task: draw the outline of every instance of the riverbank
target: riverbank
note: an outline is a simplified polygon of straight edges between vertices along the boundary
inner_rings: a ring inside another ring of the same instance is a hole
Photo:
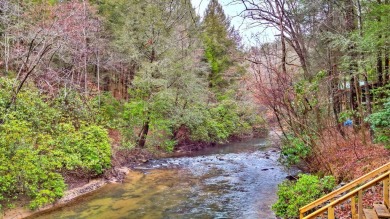
[[[75,174],[68,174],[64,176],[67,184],[68,188],[63,197],[52,204],[40,208],[36,210],[29,210],[27,207],[27,203],[21,202],[16,208],[8,209],[0,216],[0,219],[10,219],[33,218],[34,215],[54,208],[58,208],[67,204],[75,200],[91,193],[99,189],[108,184],[115,183],[121,183],[131,169],[133,167],[146,162],[150,159],[157,157],[145,150],[135,149],[131,151],[116,151],[115,156],[113,156],[113,164],[111,168],[106,170],[103,174],[96,178],[92,179],[84,178]]]
[[[98,179],[93,180],[86,184],[82,186],[71,189],[65,192],[65,195],[54,203],[38,209],[34,211],[32,211],[22,206],[17,207],[13,209],[10,209],[4,212],[5,213],[1,216],[5,219],[15,219],[26,218],[31,216],[37,213],[41,212],[57,207],[59,207],[77,198],[87,194],[91,192],[95,191],[100,188],[107,184],[107,181],[102,178]]]

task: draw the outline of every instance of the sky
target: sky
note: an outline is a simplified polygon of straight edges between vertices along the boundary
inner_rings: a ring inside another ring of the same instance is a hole
[[[248,46],[252,46],[256,45],[256,41],[254,36],[263,43],[265,42],[269,42],[274,40],[274,35],[275,35],[271,29],[267,29],[260,27],[251,27],[249,20],[245,20],[238,15],[246,8],[241,4],[236,3],[232,3],[231,4],[232,0],[219,0],[219,3],[223,6],[225,14],[231,18],[231,25],[234,25],[235,28],[239,30],[241,37],[242,35],[244,45]],[[191,2],[196,11],[198,15],[203,16],[205,10],[210,0],[191,0]]]

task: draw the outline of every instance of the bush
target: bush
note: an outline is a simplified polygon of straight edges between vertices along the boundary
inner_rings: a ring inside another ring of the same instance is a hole
[[[272,207],[278,217],[293,219],[299,217],[299,208],[304,206],[326,194],[333,190],[336,185],[334,176],[326,176],[320,180],[318,176],[311,175],[301,174],[296,182],[290,181],[286,181],[279,185],[277,193],[278,199],[276,203]]]
[[[232,136],[238,136],[247,134],[251,134],[253,131],[253,127],[257,126],[262,125],[263,121],[257,116],[253,116],[257,114],[252,108],[248,107],[239,107],[237,103],[231,100],[224,100],[224,101],[200,112],[196,120],[190,121],[185,125],[189,125],[189,127],[191,134],[191,139],[212,142],[222,142],[226,140]]]
[[[61,166],[59,162],[47,153],[47,149],[51,141],[49,136],[42,134],[37,134],[33,131],[31,123],[24,121],[17,120],[12,117],[8,117],[4,124],[0,126],[0,200],[0,208],[5,204],[10,204],[21,196],[26,196],[31,199],[30,208],[36,208],[48,203],[52,202],[57,198],[62,196],[66,186],[61,175],[54,171]]]
[[[111,148],[107,131],[101,127],[94,125],[88,126],[83,126],[79,131],[81,135],[80,141],[78,146],[79,150],[78,152],[81,156],[82,163],[82,167],[84,167],[92,171],[97,174],[101,174],[105,168],[109,168],[111,161]]]
[[[81,167],[84,170],[93,174],[101,174],[105,168],[110,167],[111,149],[107,131],[101,127],[95,125],[83,126],[77,131],[72,124],[64,123],[58,126],[57,132],[58,137],[56,139],[55,146],[57,150],[52,153],[61,160],[65,169],[70,170]]]
[[[89,101],[89,104],[92,108],[94,116],[94,121],[99,125],[110,128],[117,128],[121,125],[122,121],[123,113],[123,104],[114,97],[113,97],[111,93],[107,92],[100,94],[100,97],[98,96],[94,98]]]
[[[94,118],[95,114],[87,103],[87,101],[83,95],[74,90],[67,90],[63,89],[53,101],[53,107],[61,116],[61,121],[71,122],[75,127],[79,128],[84,123],[90,123],[94,122]]]
[[[370,121],[371,126],[375,133],[375,140],[378,142],[384,143],[386,147],[386,148],[390,149],[390,99],[388,99],[386,104],[385,102],[384,107],[384,108],[375,113],[372,114],[368,119],[369,123]]]
[[[80,95],[68,91],[67,95],[63,94],[57,99],[51,99],[40,94],[36,88],[28,85],[18,94],[16,103],[9,107],[13,81],[5,78],[0,78],[0,183],[0,209],[11,205],[16,200],[22,197],[30,199],[30,208],[34,209],[47,204],[51,203],[62,196],[66,188],[64,180],[60,173],[65,170],[80,168],[91,174],[101,174],[105,168],[110,167],[111,150],[107,131],[100,126],[94,124],[90,117],[92,113],[88,111]]]
[[[305,143],[302,139],[294,137],[290,135],[289,135],[286,140],[285,138],[282,145],[281,155],[281,159],[283,163],[288,166],[295,165],[299,163],[304,159],[308,157],[311,153],[311,149],[310,146]]]

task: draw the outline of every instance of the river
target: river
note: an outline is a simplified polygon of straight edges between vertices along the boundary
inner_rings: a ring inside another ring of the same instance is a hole
[[[277,185],[284,180],[288,173],[277,161],[279,155],[277,151],[267,146],[266,139],[253,139],[245,141],[212,147],[190,155],[181,155],[177,157],[154,160],[148,162],[137,167],[129,173],[122,184],[109,184],[91,194],[78,199],[63,207],[47,212],[35,217],[40,219],[53,218],[57,219],[64,218],[96,219],[127,218],[141,219],[178,218],[238,218],[253,219],[258,218],[262,219],[275,218],[270,206],[277,200],[276,192]]]

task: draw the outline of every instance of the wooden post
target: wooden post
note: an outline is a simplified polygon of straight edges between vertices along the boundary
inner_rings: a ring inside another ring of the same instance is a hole
[[[389,177],[385,178],[383,181],[383,202],[388,208],[389,206],[389,183],[390,175],[389,173]]]
[[[354,195],[355,196],[351,197],[351,213],[352,219],[356,219],[357,214],[356,213],[356,199],[355,201],[356,196]]]
[[[302,219],[304,216],[302,212],[300,210],[300,219]]]
[[[363,199],[362,201],[363,191],[361,190],[359,190],[358,195],[358,219],[363,219]]]
[[[334,209],[333,206],[330,206],[328,209],[328,219],[335,219]]]

